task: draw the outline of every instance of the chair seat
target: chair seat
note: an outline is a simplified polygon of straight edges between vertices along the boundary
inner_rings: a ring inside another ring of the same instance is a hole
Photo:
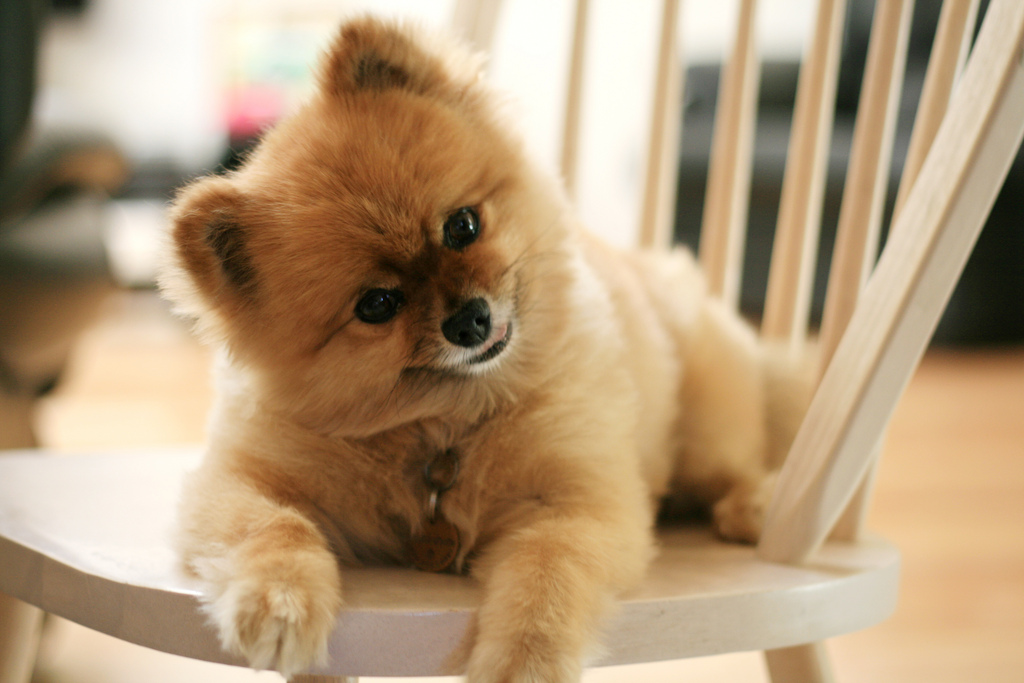
[[[221,651],[216,637],[199,608],[197,585],[179,568],[171,543],[177,494],[183,474],[197,465],[200,455],[196,449],[89,455],[66,455],[17,453],[0,457],[0,590],[50,612],[121,639],[171,653],[220,663],[243,664]],[[870,626],[886,618],[895,608],[899,567],[899,551],[880,539],[870,538],[854,544],[828,543],[809,564],[797,567],[760,561],[752,547],[719,542],[703,526],[661,530],[661,552],[643,585],[623,598],[605,633],[606,648],[598,664],[623,664],[741,651],[771,649],[819,640]],[[330,643],[331,665],[325,673],[377,676],[435,675],[463,636],[481,593],[473,579],[393,568],[365,568],[346,570],[346,604]]]

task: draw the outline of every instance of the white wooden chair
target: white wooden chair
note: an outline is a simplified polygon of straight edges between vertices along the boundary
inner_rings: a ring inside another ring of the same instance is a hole
[[[644,585],[622,599],[601,664],[633,663],[750,650],[765,650],[772,681],[829,681],[822,640],[877,623],[893,612],[900,556],[890,544],[863,532],[863,510],[881,435],[903,389],[916,366],[1024,135],[1024,2],[993,0],[966,66],[963,57],[977,8],[976,0],[945,1],[890,235],[878,263],[874,264],[912,1],[878,0],[842,210],[821,342],[828,366],[783,471],[759,547],[724,544],[697,528],[664,531],[661,552]],[[0,457],[0,683],[27,681],[41,609],[131,642],[196,659],[241,664],[224,653],[198,609],[196,587],[179,572],[168,542],[180,477],[199,459],[196,452],[166,452],[56,456],[27,452]],[[347,603],[330,642],[331,667],[299,678],[434,675],[459,641],[478,599],[478,588],[466,578],[393,569],[363,569],[346,575]],[[821,0],[800,80],[764,319],[763,333],[796,345],[805,337],[811,264],[815,249],[845,1]],[[700,255],[715,293],[736,302],[750,172],[758,63],[752,28],[756,1],[742,0],[734,49],[722,77]],[[675,49],[677,2],[666,0],[643,216],[642,242],[651,247],[668,242],[682,71]],[[563,167],[571,185],[586,21],[576,22]],[[483,45],[495,25],[495,3],[459,3],[460,24]],[[586,18],[587,0],[577,0],[577,18]]]

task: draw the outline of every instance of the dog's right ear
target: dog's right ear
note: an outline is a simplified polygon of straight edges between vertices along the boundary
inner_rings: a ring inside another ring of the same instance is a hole
[[[241,306],[251,302],[258,296],[259,284],[250,254],[246,224],[246,198],[233,182],[223,177],[211,176],[198,181],[185,188],[176,200],[171,214],[172,226],[171,232],[173,261],[161,283],[171,298],[188,308],[189,290],[202,301],[207,309]]]
[[[321,63],[319,77],[320,91],[328,95],[339,96],[370,91],[402,90],[423,95],[429,94],[455,100],[482,77],[482,56],[471,53],[460,41],[423,31],[411,25],[364,17],[345,22]]]

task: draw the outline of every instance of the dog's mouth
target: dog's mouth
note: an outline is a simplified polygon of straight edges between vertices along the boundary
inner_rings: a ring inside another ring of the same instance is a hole
[[[479,365],[487,362],[495,358],[503,352],[507,347],[511,338],[513,330],[513,323],[510,321],[495,329],[491,337],[486,343],[482,351],[477,355],[468,359],[467,364],[472,365]]]

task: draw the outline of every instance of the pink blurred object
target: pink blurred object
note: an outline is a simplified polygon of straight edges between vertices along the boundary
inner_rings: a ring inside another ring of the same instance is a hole
[[[230,139],[235,140],[249,139],[257,136],[264,130],[278,121],[285,110],[286,104],[285,95],[279,87],[267,84],[248,84],[228,91],[226,107],[226,123]]]

